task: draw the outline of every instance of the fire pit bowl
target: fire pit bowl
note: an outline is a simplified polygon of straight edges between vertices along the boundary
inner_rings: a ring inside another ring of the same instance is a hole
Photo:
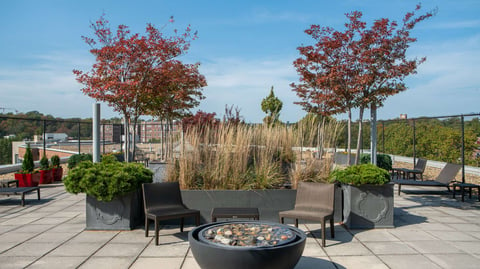
[[[226,221],[206,224],[195,228],[189,232],[188,237],[193,256],[196,260],[202,269],[220,269],[224,268],[237,269],[270,269],[293,269],[302,255],[305,245],[306,236],[304,232],[294,227],[276,223],[257,221]]]

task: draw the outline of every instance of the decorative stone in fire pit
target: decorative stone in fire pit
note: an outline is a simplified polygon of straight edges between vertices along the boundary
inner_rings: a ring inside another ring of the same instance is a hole
[[[220,222],[207,224],[197,227],[189,232],[189,240],[193,255],[201,268],[206,269],[226,268],[237,269],[243,268],[254,269],[266,269],[270,268],[281,269],[290,269],[295,267],[299,260],[304,250],[306,237],[305,233],[294,227],[276,223],[253,221],[232,221],[230,222]]]

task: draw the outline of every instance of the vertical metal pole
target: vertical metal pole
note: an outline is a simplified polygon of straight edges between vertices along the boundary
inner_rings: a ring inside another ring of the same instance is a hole
[[[386,122],[382,121],[382,152],[385,153],[385,123]]]
[[[413,125],[413,163],[414,161],[413,165],[415,166],[416,162],[416,130],[415,119],[412,119]]]
[[[464,127],[464,117],[465,116],[461,115],[461,132],[462,144],[461,149],[462,167],[462,183],[465,183],[465,148]]]
[[[100,110],[100,105],[99,103],[95,103],[94,105],[93,103],[93,118],[92,122],[93,140],[92,148],[93,162],[95,163],[100,162]]]
[[[80,139],[80,133],[81,123],[79,120],[78,125],[78,154],[81,154],[81,148],[80,144],[81,146]]]
[[[102,124],[102,129],[103,137],[102,141],[103,139],[103,154],[105,154],[105,124]],[[113,131],[113,126],[112,129]]]
[[[39,157],[42,158],[44,156],[46,156],[46,120],[43,120],[43,155]]]

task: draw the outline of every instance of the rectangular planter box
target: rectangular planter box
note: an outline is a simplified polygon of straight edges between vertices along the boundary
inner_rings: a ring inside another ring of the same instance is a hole
[[[353,229],[378,228],[394,228],[394,194],[393,196],[394,186],[393,182],[388,184],[380,185],[364,185],[358,186],[346,185],[342,185],[344,200],[344,218],[343,222],[346,227]]]
[[[278,212],[281,211],[293,209],[295,204],[296,190],[288,189],[273,189],[269,190],[182,190],[182,198],[185,205],[190,208],[200,210],[202,223],[207,223],[211,222],[211,210],[215,207],[255,207],[259,209],[260,219],[264,221],[279,222]],[[338,222],[342,220],[342,201],[341,188],[336,189],[335,214],[335,221]],[[294,220],[286,220],[293,222]]]
[[[143,207],[142,194],[140,190],[133,192],[117,198],[109,202],[99,201],[95,198],[87,195],[86,202],[86,230],[132,230],[144,222],[144,212]]]
[[[33,173],[27,174],[15,173],[14,176],[17,181],[18,179],[18,186],[21,187],[35,187],[39,185],[40,179],[40,173]]]

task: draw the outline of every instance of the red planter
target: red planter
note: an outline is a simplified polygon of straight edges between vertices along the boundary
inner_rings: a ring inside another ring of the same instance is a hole
[[[15,179],[18,180],[18,186],[21,187],[34,187],[39,185],[40,181],[40,173],[35,173],[25,174],[15,173]]]
[[[53,181],[62,181],[63,172],[63,168],[61,167],[57,168],[52,168]]]
[[[52,170],[50,169],[48,170],[39,170],[40,172],[40,184],[49,184],[53,182],[53,177]]]

